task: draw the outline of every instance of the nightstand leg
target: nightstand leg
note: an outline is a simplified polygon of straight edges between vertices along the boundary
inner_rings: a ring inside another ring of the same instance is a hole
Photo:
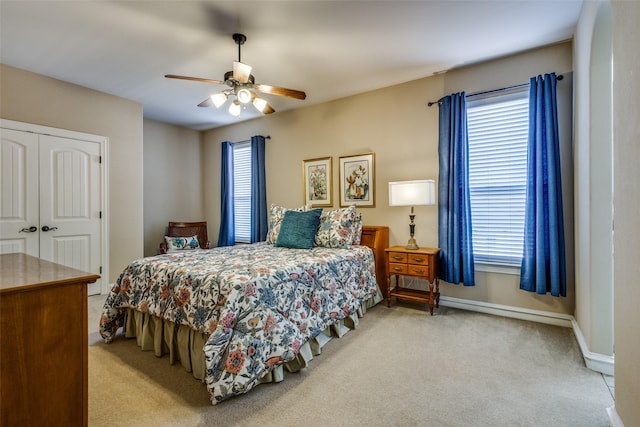
[[[387,286],[385,298],[386,298],[387,306],[388,307],[390,307],[391,297],[390,292],[391,294],[391,275],[388,275],[387,280]]]
[[[436,288],[436,308],[439,308],[440,297],[439,282],[439,278],[437,277],[435,278]]]
[[[430,315],[433,316],[434,304],[434,287],[432,282],[429,282],[429,300],[428,302],[430,311]]]

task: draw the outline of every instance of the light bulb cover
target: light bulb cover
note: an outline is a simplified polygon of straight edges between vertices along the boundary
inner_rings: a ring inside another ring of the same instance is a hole
[[[254,97],[253,103],[254,107],[261,112],[263,112],[267,105],[267,101],[262,98],[256,97],[255,99]]]
[[[253,95],[248,89],[244,88],[243,88],[239,90],[238,89],[236,96],[239,102],[245,104],[251,102]]]
[[[240,103],[236,100],[229,106],[229,112],[232,116],[239,117],[241,112],[241,107]]]
[[[228,97],[227,96],[224,92],[221,92],[210,96],[210,98],[216,108],[220,108],[226,101]]]

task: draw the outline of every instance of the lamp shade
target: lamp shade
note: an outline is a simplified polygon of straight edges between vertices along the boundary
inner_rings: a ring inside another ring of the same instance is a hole
[[[435,205],[435,180],[412,180],[410,181],[405,181],[389,182],[389,206],[408,206],[431,205]]]

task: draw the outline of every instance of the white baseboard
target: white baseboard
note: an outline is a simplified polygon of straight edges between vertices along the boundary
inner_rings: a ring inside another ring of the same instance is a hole
[[[614,376],[614,356],[605,355],[591,352],[588,347],[585,339],[581,331],[577,322],[573,318],[572,323],[573,330],[580,347],[586,366],[590,369],[604,374]]]
[[[611,427],[624,427],[624,424],[618,414],[616,410],[615,405],[611,407],[606,409],[609,418],[609,422]]]
[[[592,370],[598,372],[608,375],[614,375],[614,357],[591,352],[586,344],[584,337],[574,317],[570,315],[503,305],[478,301],[442,296],[440,300],[441,305],[449,307],[507,317],[572,328],[577,340],[587,367]]]
[[[563,314],[503,305],[478,301],[442,296],[440,300],[441,305],[449,307],[462,309],[513,318],[566,327],[572,327],[572,322],[573,316]]]

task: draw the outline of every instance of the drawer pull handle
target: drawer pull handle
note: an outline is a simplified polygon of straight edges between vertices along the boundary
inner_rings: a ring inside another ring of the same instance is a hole
[[[393,270],[396,271],[403,271],[403,269],[398,267],[394,267]]]
[[[422,258],[413,258],[414,261],[418,262],[422,262],[425,260]]]
[[[419,274],[423,274],[424,272],[424,270],[420,269],[415,269],[414,272]]]
[[[391,257],[395,260],[401,260],[404,258],[401,256],[393,256]]]

